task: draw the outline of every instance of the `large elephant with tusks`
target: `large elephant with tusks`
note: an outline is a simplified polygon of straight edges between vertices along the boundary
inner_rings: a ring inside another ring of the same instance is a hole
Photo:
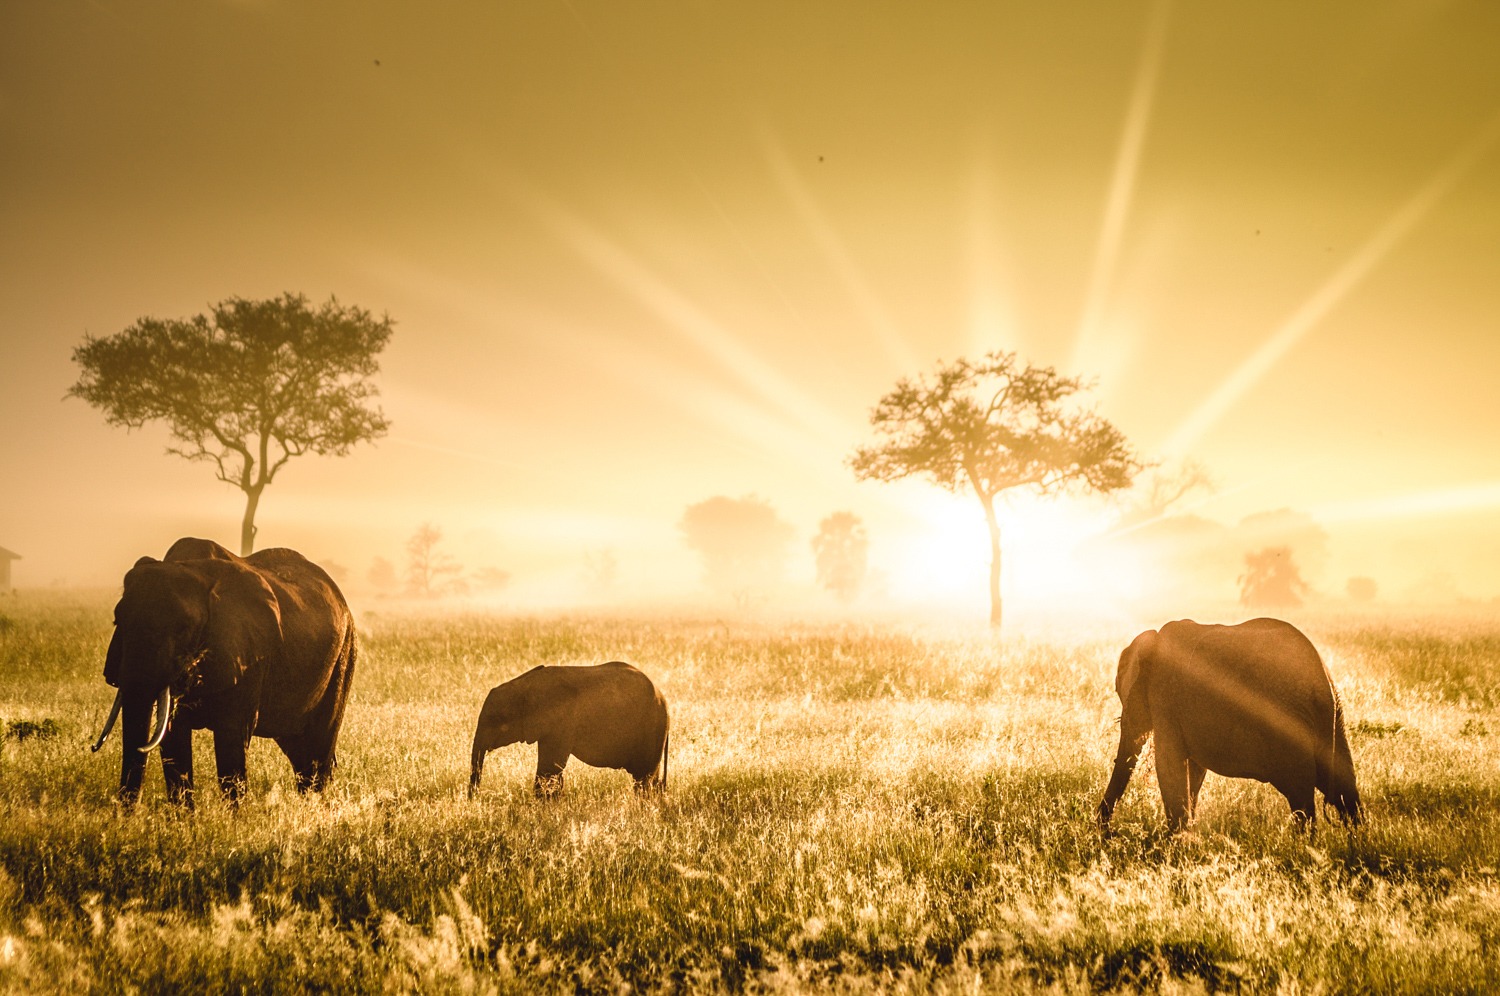
[[[141,557],[125,576],[104,668],[105,681],[119,690],[94,750],[100,750],[117,719],[121,717],[123,748],[118,798],[128,808],[138,799],[148,753],[160,747],[168,799],[191,808],[193,801],[192,730],[212,730],[219,789],[234,806],[245,788],[247,748],[253,736],[274,739],[292,764],[298,791],[323,790],[336,766],[335,748],[357,659],[357,638],[350,610],[336,584],[323,569],[289,548],[267,549],[242,558],[210,540],[181,538],[160,559]]]

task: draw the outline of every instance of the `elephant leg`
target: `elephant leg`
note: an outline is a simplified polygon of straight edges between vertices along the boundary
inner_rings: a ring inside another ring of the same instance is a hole
[[[1297,826],[1311,834],[1315,829],[1316,820],[1315,791],[1315,766],[1312,759],[1308,758],[1305,763],[1280,776],[1273,784],[1287,801]]]
[[[293,766],[299,793],[310,791],[322,792],[331,778],[336,765],[336,746],[357,656],[354,631],[350,629],[346,634],[344,646],[340,651],[327,687],[321,700],[308,717],[304,733],[277,741]]]
[[[1157,728],[1155,738],[1155,763],[1159,786],[1170,830],[1175,832],[1184,828],[1188,823],[1191,812],[1188,760],[1181,736],[1174,730]]]
[[[1190,818],[1195,818],[1200,789],[1206,773],[1206,768],[1189,758],[1187,762],[1188,774],[1188,786],[1189,794],[1188,798]]]
[[[168,730],[160,747],[167,797],[173,803],[185,806],[190,810],[194,808],[193,783],[192,731],[185,723],[174,723]]]
[[[660,768],[658,767],[644,774],[637,774],[631,772],[634,782],[635,791],[643,795],[651,795],[663,793],[666,789],[660,774]]]
[[[220,792],[232,807],[237,807],[245,789],[247,778],[247,761],[248,735],[238,731],[216,731],[214,735],[215,756]]]
[[[539,798],[549,798],[560,794],[564,787],[563,771],[570,756],[570,751],[555,743],[541,740],[538,745],[538,759],[534,784],[534,793]]]
[[[304,794],[309,791],[321,792],[327,786],[335,761],[333,748],[326,737],[304,736],[278,738],[277,742],[293,767],[297,791]]]

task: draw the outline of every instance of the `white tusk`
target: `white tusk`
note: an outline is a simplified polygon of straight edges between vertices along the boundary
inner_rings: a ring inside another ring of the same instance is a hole
[[[148,753],[158,747],[166,734],[170,716],[171,698],[170,687],[164,687],[156,704],[156,726],[150,742],[146,745],[139,748],[142,753]]]
[[[123,691],[118,691],[107,719],[98,738],[91,748],[92,752],[98,752],[104,744],[114,725],[121,710],[123,697]]]

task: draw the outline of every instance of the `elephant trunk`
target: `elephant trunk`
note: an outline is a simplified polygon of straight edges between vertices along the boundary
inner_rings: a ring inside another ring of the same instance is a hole
[[[122,689],[122,711],[121,724],[122,734],[121,771],[118,798],[125,808],[130,809],[138,799],[143,779],[147,758],[142,749],[150,738],[153,700],[148,693],[127,693]]]
[[[477,733],[472,747],[471,764],[471,772],[468,793],[468,797],[472,799],[480,784],[485,757],[488,751]]]
[[[138,798],[143,778],[148,753],[158,747],[165,735],[170,718],[171,696],[169,688],[164,687],[153,699],[148,693],[132,691],[128,696],[123,688],[117,697],[119,711],[123,712],[122,731],[123,744],[121,775],[118,798],[129,809]],[[156,720],[153,724],[153,706]]]
[[[1149,713],[1144,718],[1132,714],[1136,712],[1144,712],[1144,709],[1132,710],[1127,707],[1121,721],[1120,741],[1111,776],[1097,811],[1099,825],[1102,832],[1108,835],[1110,822],[1114,808],[1129,783],[1145,743],[1150,736]]]
[[[1335,725],[1330,774],[1331,801],[1336,810],[1349,825],[1358,826],[1363,820],[1362,806],[1357,788],[1351,752],[1347,740],[1341,705],[1336,702]]]

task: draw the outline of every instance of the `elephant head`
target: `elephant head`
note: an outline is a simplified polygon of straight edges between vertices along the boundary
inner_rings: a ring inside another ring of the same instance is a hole
[[[469,795],[473,796],[480,783],[485,757],[489,751],[520,742],[535,743],[541,735],[542,726],[546,721],[541,714],[546,712],[546,703],[539,700],[537,690],[522,676],[491,689],[481,710],[473,741]],[[527,674],[541,670],[539,666]]]
[[[1122,706],[1122,723],[1128,730],[1138,732],[1142,740],[1150,732],[1150,711],[1149,682],[1140,680],[1149,673],[1159,634],[1154,630],[1148,630],[1138,635],[1122,652],[1117,666],[1116,687]]]
[[[1141,750],[1152,731],[1149,684],[1145,679],[1150,673],[1158,640],[1158,631],[1148,630],[1138,635],[1121,653],[1117,667],[1116,688],[1122,705],[1120,745],[1111,779],[1097,813],[1100,826],[1107,832],[1115,804],[1133,772]]]
[[[275,595],[259,575],[240,564],[221,560],[161,561],[143,556],[125,576],[122,595],[114,610],[115,627],[106,656],[104,678],[119,690],[94,750],[99,750],[122,713],[123,755],[119,796],[128,805],[138,797],[147,754],[161,744],[171,721],[175,701],[180,705],[230,690],[281,642],[281,617]]]

